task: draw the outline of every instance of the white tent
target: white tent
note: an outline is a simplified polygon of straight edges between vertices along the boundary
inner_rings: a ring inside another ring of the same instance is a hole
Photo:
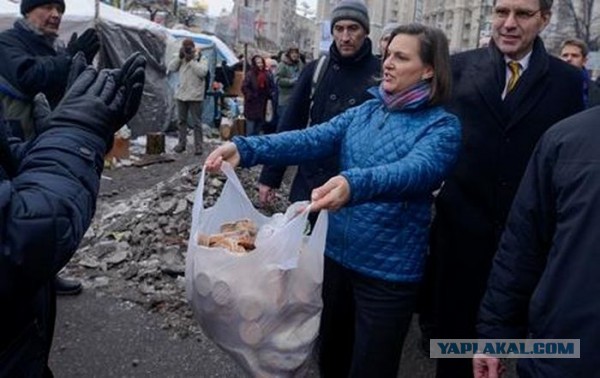
[[[67,42],[74,31],[80,33],[90,27],[95,27],[99,34],[101,45],[101,49],[98,58],[100,67],[111,67],[120,66],[128,56],[134,52],[139,51],[147,58],[146,81],[143,100],[137,115],[129,124],[134,136],[141,135],[151,131],[163,130],[169,123],[169,118],[165,111],[171,107],[172,97],[166,78],[165,56],[167,41],[172,38],[165,28],[148,20],[100,3],[97,18],[94,0],[65,0],[66,6],[60,29],[60,38]],[[0,31],[12,27],[14,21],[20,17],[20,3],[13,0],[0,0]]]
[[[207,47],[212,45],[217,50],[217,60],[226,60],[229,65],[235,64],[237,59],[233,51],[223,42],[215,36],[199,33],[194,33],[184,30],[169,30],[160,25],[148,20],[100,2],[98,15],[99,21],[113,23],[129,28],[148,31],[164,35],[166,40],[168,35],[180,37],[193,37],[195,41]],[[60,33],[61,39],[67,41],[73,32],[81,32],[88,28],[93,26],[95,17],[95,0],[65,0],[66,10],[61,24]],[[20,1],[14,0],[0,0],[0,30],[10,28],[16,19],[20,17]]]
[[[81,32],[89,27],[93,26],[95,17],[95,0],[65,0],[66,7],[60,30],[60,37],[66,40],[74,32]],[[166,29],[160,25],[145,19],[110,6],[100,2],[99,7],[98,18],[103,21],[110,22],[133,28],[166,34]],[[20,1],[12,0],[0,0],[0,30],[10,28],[15,20],[20,17]]]
[[[169,126],[172,116],[172,90],[168,84],[166,74],[166,65],[174,46],[179,44],[175,39],[189,36],[205,47],[214,50],[211,70],[214,74],[214,65],[222,60],[226,60],[229,65],[234,64],[237,60],[232,50],[216,37],[203,34],[191,33],[184,30],[170,30],[151,21],[105,4],[100,2],[97,17],[96,16],[95,0],[65,0],[66,5],[60,29],[60,38],[66,43],[74,31],[80,33],[90,27],[94,27],[99,31],[101,43],[100,65],[111,67],[121,65],[126,57],[136,51],[142,52],[148,60],[145,93],[140,110],[130,124],[134,137],[150,131],[163,130]],[[20,17],[20,0],[0,0],[0,31],[12,27],[14,21]]]

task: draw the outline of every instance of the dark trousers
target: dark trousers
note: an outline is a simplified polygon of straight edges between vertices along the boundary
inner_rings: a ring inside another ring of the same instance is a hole
[[[202,129],[202,121],[203,101],[186,101],[176,100],[178,116],[178,121],[180,125],[186,125],[184,130],[187,130],[188,120],[192,129]]]
[[[246,135],[249,136],[253,136],[260,135],[261,131],[264,131],[265,120],[254,120],[246,119]]]
[[[397,376],[404,341],[416,303],[418,285],[413,283],[394,283],[365,276],[346,268],[326,256],[325,263],[323,289],[323,298],[324,306],[320,325],[319,366],[323,377],[373,377],[384,378]]]

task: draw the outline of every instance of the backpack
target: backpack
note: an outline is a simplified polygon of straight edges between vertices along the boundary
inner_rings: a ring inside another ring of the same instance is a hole
[[[10,83],[0,76],[0,102],[4,109],[4,115],[6,123],[12,136],[16,137],[22,140],[30,139],[35,134],[35,130],[33,114],[33,100],[14,87]]]

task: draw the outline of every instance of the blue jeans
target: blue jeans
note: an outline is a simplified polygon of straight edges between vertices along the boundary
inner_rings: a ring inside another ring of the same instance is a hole
[[[263,128],[264,121],[262,120],[252,120],[246,119],[246,135],[249,136],[259,135]]]
[[[324,305],[320,327],[319,366],[323,377],[362,377],[395,378],[398,372],[404,340],[408,331],[416,303],[418,283],[391,282],[365,276],[342,266],[326,256],[325,263],[323,289],[323,299]]]

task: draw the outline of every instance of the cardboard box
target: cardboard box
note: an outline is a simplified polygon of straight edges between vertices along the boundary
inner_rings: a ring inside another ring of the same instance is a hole
[[[228,141],[234,136],[238,135],[245,136],[245,119],[241,118],[238,118],[232,121],[231,119],[227,118],[223,118],[220,125],[219,129],[220,135],[222,139]]]
[[[243,72],[239,71],[235,71],[234,79],[232,85],[227,89],[226,94],[226,95],[233,96],[241,96],[243,95],[241,90],[244,77]]]
[[[130,152],[129,150],[130,146],[130,142],[129,138],[123,138],[117,135],[115,135],[114,139],[114,143],[112,148],[105,157],[105,160],[112,160],[114,157],[118,160],[122,159],[126,159],[130,157]]]

